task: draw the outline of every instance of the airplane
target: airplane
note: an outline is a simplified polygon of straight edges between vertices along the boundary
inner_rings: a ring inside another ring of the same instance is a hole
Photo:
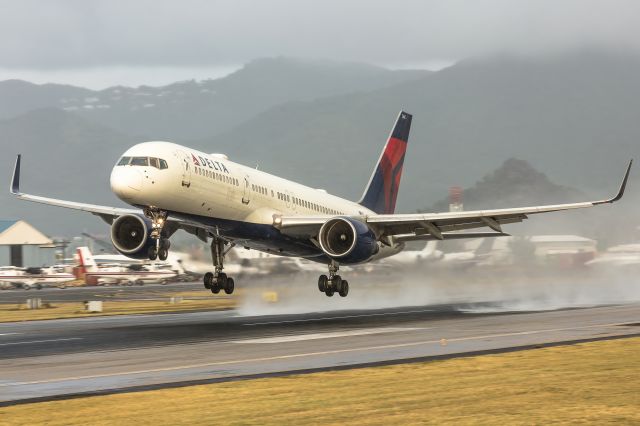
[[[64,267],[57,265],[47,267],[30,267],[26,268],[11,266],[4,266],[0,267],[0,284],[4,289],[4,284],[17,285],[26,290],[33,288],[41,289],[45,286],[56,284],[62,285],[67,282],[75,280],[75,276],[64,271]]]
[[[223,154],[209,154],[170,142],[156,141],[137,144],[128,149],[112,168],[110,185],[114,194],[134,209],[87,204],[20,193],[21,154],[17,156],[10,191],[19,199],[88,212],[98,216],[111,225],[111,239],[118,252],[133,258],[166,259],[172,234],[181,229],[210,244],[214,271],[204,274],[204,286],[215,294],[223,290],[228,294],[234,292],[235,282],[223,272],[225,255],[235,245],[284,256],[300,257],[326,264],[329,272],[318,277],[318,289],[330,297],[336,292],[344,298],[349,292],[349,283],[338,274],[340,265],[360,264],[395,255],[403,250],[407,241],[489,237],[506,235],[501,226],[522,221],[532,214],[591,207],[616,202],[623,196],[632,163],[630,161],[617,194],[609,199],[576,203],[490,210],[432,213],[396,214],[395,209],[412,119],[412,114],[400,111],[361,199],[355,202],[231,161]],[[488,227],[490,232],[456,232]]]
[[[141,285],[145,283],[166,283],[175,278],[179,274],[168,264],[129,264],[115,263],[99,265],[88,247],[78,247],[77,251],[79,266],[84,274],[86,283],[91,285],[110,284],[117,284],[124,283],[130,285],[136,284]]]

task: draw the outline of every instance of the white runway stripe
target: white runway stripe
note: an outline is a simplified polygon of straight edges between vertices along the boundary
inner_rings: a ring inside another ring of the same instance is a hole
[[[426,328],[392,328],[379,328],[352,330],[337,332],[314,333],[310,334],[292,335],[263,338],[240,340],[233,341],[233,343],[248,344],[264,344],[281,343],[301,341],[343,337],[369,335],[373,334],[401,332],[417,330]]]
[[[0,343],[0,346],[21,345],[26,344],[45,343],[50,342],[67,341],[76,340],[82,340],[82,338],[76,337],[74,338],[68,338],[52,339],[38,340],[30,341],[14,342],[4,343]]]

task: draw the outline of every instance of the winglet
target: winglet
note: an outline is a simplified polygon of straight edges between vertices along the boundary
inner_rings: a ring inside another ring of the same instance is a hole
[[[10,188],[10,192],[15,195],[17,195],[21,192],[19,191],[20,175],[21,154],[18,154],[14,168],[13,176]]]
[[[624,194],[628,179],[633,161],[632,158],[629,163],[625,174],[618,192],[616,196],[612,198],[605,200],[592,203],[596,205],[616,202],[622,198]]]

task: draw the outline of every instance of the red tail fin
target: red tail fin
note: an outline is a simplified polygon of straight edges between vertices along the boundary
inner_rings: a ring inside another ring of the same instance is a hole
[[[371,177],[368,185],[359,204],[360,204],[379,214],[390,214],[394,213],[402,172],[404,159],[411,126],[412,115],[405,112],[401,111]]]

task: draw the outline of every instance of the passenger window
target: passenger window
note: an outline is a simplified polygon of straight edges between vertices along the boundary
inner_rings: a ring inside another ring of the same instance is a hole
[[[132,166],[148,166],[148,157],[132,157],[130,164]]]
[[[119,161],[117,165],[119,166],[128,165],[131,159],[131,157],[122,157]]]

